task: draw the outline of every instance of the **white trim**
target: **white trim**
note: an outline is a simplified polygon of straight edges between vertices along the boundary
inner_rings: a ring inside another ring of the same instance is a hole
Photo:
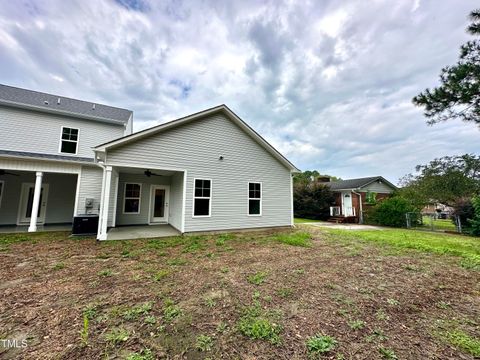
[[[151,184],[150,189],[149,209],[148,216],[148,225],[155,224],[168,223],[169,217],[169,213],[170,191],[170,185]],[[157,189],[164,189],[165,191],[164,206],[164,215],[163,220],[158,221],[154,221],[153,217],[153,213],[152,211],[154,200],[155,202],[154,195],[154,190],[156,190]]]
[[[74,211],[73,216],[76,216],[78,213],[79,198],[80,192],[80,186],[82,170],[81,168],[77,176],[76,193],[75,198]]]
[[[254,217],[260,217],[262,216],[263,190],[263,183],[259,181],[248,181],[247,184],[247,216]],[[250,198],[249,189],[250,184],[260,184],[260,198]],[[260,202],[260,213],[258,214],[250,214],[249,203],[250,205],[250,200],[259,200]]]
[[[212,213],[212,208],[213,188],[213,183],[212,179],[206,178],[194,178],[193,181],[193,194],[192,201],[193,199],[192,210],[192,218],[206,218],[211,217]],[[196,197],[195,194],[195,184],[196,180],[205,180],[210,181],[210,196],[208,197]],[[195,213],[195,200],[196,198],[201,199],[209,199],[209,214],[207,215],[194,215]]]
[[[142,183],[130,182],[125,182],[124,184],[123,195],[122,210],[122,214],[127,215],[137,215],[141,213],[141,208],[142,188]],[[139,203],[138,208],[138,212],[125,212],[125,200],[128,199],[137,199],[137,197],[126,197],[126,188],[127,184],[138,185],[139,185],[140,189],[139,190],[139,198],[138,196]]]
[[[183,174],[184,178],[183,179],[183,197],[182,202],[183,204],[182,211],[181,228],[181,232],[184,233],[185,231],[186,211],[186,199],[187,179],[187,171],[185,170]]]
[[[0,180],[0,207],[1,209],[1,205],[4,191],[5,187],[5,182],[4,180]]]
[[[80,130],[81,129],[68,126],[61,126],[60,139],[58,152],[61,154],[77,155],[78,153],[79,144],[80,136]],[[70,140],[62,139],[63,131],[64,127],[65,128],[73,130],[77,130],[77,140]],[[72,142],[72,143],[76,143],[75,153],[63,152],[61,150],[63,141]]]
[[[291,206],[291,226],[293,227],[295,226],[294,219],[294,206],[293,189],[293,175],[294,174],[290,173],[290,192],[291,200],[290,198]]]
[[[111,185],[111,180],[112,170],[113,170],[111,166],[106,166],[104,174],[104,187],[103,196],[101,202],[101,206],[102,208],[101,213],[101,217],[99,223],[100,230],[97,239],[100,240],[107,240],[108,222],[108,216],[109,204]]]
[[[119,173],[120,172],[116,171],[115,188],[115,194],[114,199],[113,210],[112,227],[115,227],[116,225],[116,219],[117,209],[118,197],[119,179]]]
[[[27,183],[23,182],[21,186],[21,190],[18,209],[17,214],[17,225],[20,226],[29,224],[31,220],[22,221],[22,212],[26,209],[23,209],[23,202],[26,201],[24,188],[29,187],[35,187],[35,183]],[[44,189],[44,195],[42,203],[44,203],[43,209],[41,216],[37,218],[37,225],[41,225],[45,223],[46,214],[48,202],[48,194],[49,184],[42,181],[42,186]]]
[[[145,165],[138,165],[125,163],[111,162],[113,163],[108,162],[108,164],[105,158],[104,163],[105,167],[106,165],[118,168],[130,168],[141,169],[160,170],[176,172],[183,172],[187,170],[183,168],[179,168],[159,167],[150,166],[146,167]]]

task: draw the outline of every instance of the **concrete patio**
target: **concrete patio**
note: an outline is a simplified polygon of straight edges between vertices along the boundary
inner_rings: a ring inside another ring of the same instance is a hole
[[[107,236],[107,240],[122,240],[131,239],[152,238],[165,237],[176,236],[181,234],[178,230],[167,224],[161,224],[157,225],[151,225],[129,226],[123,226],[112,228],[108,231]]]

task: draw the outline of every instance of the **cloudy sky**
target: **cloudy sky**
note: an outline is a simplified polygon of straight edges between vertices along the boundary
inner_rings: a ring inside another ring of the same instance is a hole
[[[453,121],[431,127],[426,125],[421,110],[412,105],[411,98],[425,88],[436,86],[440,68],[456,61],[460,45],[470,37],[465,33],[468,13],[478,5],[477,1],[464,0],[280,1],[217,1],[77,0],[0,1],[0,82],[6,84],[127,108],[134,111],[135,131],[222,103],[227,105],[303,170],[311,169],[345,178],[376,175],[383,175],[395,182],[417,164],[426,162],[437,156],[480,152],[480,129],[472,125]]]

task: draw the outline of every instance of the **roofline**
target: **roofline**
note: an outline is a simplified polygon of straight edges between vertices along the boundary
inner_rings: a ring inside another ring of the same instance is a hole
[[[342,188],[336,189],[332,189],[332,191],[337,191],[352,190],[356,190],[361,189],[366,186],[380,179],[381,179],[388,185],[394,189],[398,189],[398,187],[392,183],[390,182],[382,176],[377,176],[372,180],[358,187]],[[339,180],[342,181],[348,181],[349,179],[345,180]],[[334,183],[336,182],[332,182],[331,184]]]
[[[300,172],[300,170],[287,159],[276,149],[259,134],[237,115],[224,104],[223,104],[183,117],[137,132],[118,139],[101,144],[92,149],[96,152],[104,152],[109,149],[135,141],[144,137],[176,127],[202,117],[208,116],[217,112],[222,112],[238,125],[268,151],[279,161],[293,172]]]
[[[126,125],[129,121],[118,120],[107,118],[76,113],[68,111],[57,109],[46,108],[39,106],[21,103],[13,101],[8,100],[0,99],[0,105],[29,110],[32,110],[46,113],[66,115],[72,117],[83,119],[92,120],[118,125]],[[133,113],[130,111],[131,115]]]
[[[96,165],[93,158],[87,161],[86,158],[80,158],[77,160],[62,159],[58,158],[43,157],[39,156],[40,157],[25,155],[0,153],[0,158],[8,158],[17,159],[41,161],[45,161],[65,163],[79,165]],[[48,154],[38,154],[41,155],[50,155]]]

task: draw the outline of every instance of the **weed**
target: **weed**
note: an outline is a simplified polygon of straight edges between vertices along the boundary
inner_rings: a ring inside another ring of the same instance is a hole
[[[365,322],[361,320],[351,320],[353,321],[349,321],[348,324],[352,330],[359,330],[364,328],[365,326]]]
[[[152,277],[154,281],[159,281],[166,277],[166,276],[170,274],[170,271],[167,269],[162,269],[158,271],[152,276]]]
[[[366,337],[366,341],[368,342],[372,342],[376,340],[381,341],[387,340],[388,338],[381,329],[375,329],[370,335]]]
[[[226,233],[227,234],[222,234],[218,236],[215,242],[216,246],[222,246],[224,245],[226,241],[231,240],[235,238],[235,235]]]
[[[385,347],[380,347],[379,350],[380,353],[384,359],[392,360],[396,360],[398,359],[395,353],[392,349],[384,348]]]
[[[99,276],[104,277],[108,277],[113,275],[113,271],[110,269],[105,269],[99,272],[98,273]]]
[[[293,290],[289,288],[281,288],[277,290],[277,295],[283,298],[286,298],[292,295],[293,294]]]
[[[65,268],[65,263],[61,262],[58,262],[60,263],[56,263],[53,267],[53,270],[60,270],[64,268]]]
[[[111,255],[107,253],[102,253],[104,254],[100,254],[96,256],[96,258],[101,259],[108,259],[112,256]]]
[[[379,309],[378,311],[377,309],[376,316],[377,320],[386,321],[390,319],[390,317],[386,314],[384,309]]]
[[[181,251],[184,253],[194,253],[200,250],[202,250],[206,248],[206,246],[204,242],[204,239],[199,237],[192,237],[191,242],[185,246],[183,250]]]
[[[126,360],[153,360],[156,358],[155,357],[151,350],[147,348],[142,350],[139,353],[137,352],[129,354],[126,358]]]
[[[196,349],[203,352],[208,351],[210,351],[213,345],[213,340],[210,336],[204,335],[199,335],[196,339]]]
[[[94,304],[90,304],[86,306],[83,311],[83,315],[87,317],[87,319],[91,320],[92,319],[96,316],[97,312],[97,306]]]
[[[268,272],[258,272],[254,274],[248,276],[248,282],[252,283],[250,284],[260,285],[265,281],[268,274],[266,273]]]
[[[268,314],[263,314],[260,307],[258,303],[254,306],[248,307],[245,309],[245,313],[240,319],[238,323],[238,330],[244,335],[252,339],[259,339],[266,340],[274,344],[278,344],[282,341],[279,335],[282,329],[280,325],[273,322],[268,318]]]
[[[105,335],[105,339],[109,342],[114,344],[118,344],[127,341],[129,337],[129,332],[124,328],[115,328],[106,333]]]
[[[216,302],[215,299],[211,298],[212,297],[207,297],[205,300],[205,304],[206,306],[211,308],[216,306]]]
[[[451,304],[448,302],[441,301],[437,303],[436,306],[441,309],[447,309],[451,307]]]
[[[227,323],[226,323],[222,321],[223,322],[220,322],[217,326],[216,331],[220,333],[224,333],[227,329]]]
[[[167,263],[168,265],[175,266],[182,266],[187,264],[188,262],[187,260],[180,258],[173,258],[175,259],[168,260]]]
[[[463,331],[459,329],[454,329],[446,331],[441,334],[443,338],[453,345],[467,352],[475,357],[480,357],[480,339],[470,336]]]
[[[182,314],[182,310],[176,305],[175,305],[173,301],[169,299],[165,300],[165,307],[163,313],[165,322],[169,323]]]
[[[336,347],[337,342],[332,336],[318,334],[312,337],[311,337],[306,341],[306,345],[308,352],[310,356],[316,356],[321,355],[327,353],[331,351]]]
[[[311,245],[311,236],[309,233],[303,232],[295,232],[297,233],[284,234],[280,234],[274,237],[274,240],[288,245],[295,246],[306,247],[310,247]]]
[[[81,331],[80,332],[80,338],[83,345],[86,346],[88,345],[89,327],[89,319],[87,315],[85,314],[84,313],[83,320],[83,327]]]
[[[229,268],[225,267],[224,267],[219,270],[223,273],[224,273],[224,274],[229,272]]]
[[[144,315],[148,314],[151,310],[153,305],[151,302],[148,302],[143,304],[135,306],[129,309],[125,310],[122,314],[122,315],[125,320],[133,320],[137,319],[140,315]]]
[[[396,306],[399,305],[399,301],[395,299],[391,298],[388,298],[387,301],[388,304],[392,306]]]
[[[149,315],[145,317],[144,322],[146,324],[152,325],[156,323],[157,321],[156,317],[152,315]]]
[[[293,273],[299,275],[301,275],[305,273],[305,269],[301,268],[293,270]]]

